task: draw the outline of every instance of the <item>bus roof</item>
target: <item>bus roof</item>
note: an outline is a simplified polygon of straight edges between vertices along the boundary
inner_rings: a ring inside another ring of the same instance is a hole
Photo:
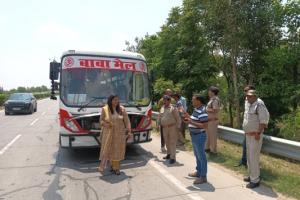
[[[62,57],[66,55],[82,55],[91,56],[89,55],[98,56],[103,56],[120,57],[125,57],[135,59],[144,60],[145,62],[145,59],[143,55],[138,53],[130,52],[126,51],[116,52],[106,52],[88,51],[81,51],[69,50],[64,52],[63,51]]]

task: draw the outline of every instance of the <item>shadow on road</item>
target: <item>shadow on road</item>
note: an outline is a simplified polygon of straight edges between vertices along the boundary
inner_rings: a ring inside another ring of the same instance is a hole
[[[201,191],[210,192],[214,192],[216,190],[214,186],[210,183],[209,182],[204,184],[198,185],[194,185],[187,187],[188,190],[193,191]]]
[[[7,117],[15,117],[20,116],[18,117],[27,116],[34,115],[35,113],[34,111],[34,113],[21,112],[17,113],[10,113],[4,116]]]
[[[274,190],[270,188],[263,185],[259,187],[254,189],[253,190],[253,191],[261,195],[266,196],[273,198],[277,198],[279,196],[273,191]]]
[[[58,152],[54,155],[56,158],[56,162],[55,167],[58,167],[62,169],[70,169],[78,171],[82,173],[94,173],[99,171],[97,169],[100,163],[99,158],[99,149],[75,149],[73,150],[60,148]],[[137,145],[132,145],[127,147],[126,152],[125,160],[121,161],[121,171],[125,169],[132,169],[142,167],[146,165],[149,159],[144,159],[143,155],[147,154],[147,158],[151,159],[153,156],[152,154],[147,152]],[[124,177],[125,175],[123,171],[120,176]],[[108,174],[105,172],[104,177]],[[109,172],[109,169],[105,170]],[[103,179],[106,180],[106,178]],[[49,170],[52,171],[54,170]]]
[[[47,200],[58,199],[58,200],[63,199],[59,192],[66,185],[61,185],[60,183],[62,176],[66,177],[71,180],[78,181],[82,181],[84,185],[94,191],[94,189],[89,185],[88,180],[90,178],[98,178],[102,180],[111,184],[115,184],[124,181],[128,181],[129,184],[133,177],[129,176],[122,170],[127,169],[132,169],[145,166],[147,164],[148,160],[152,158],[153,154],[146,151],[137,145],[132,145],[127,147],[125,160],[121,161],[121,175],[113,175],[108,168],[102,176],[97,169],[99,165],[99,149],[81,149],[73,150],[60,148],[54,155],[56,162],[52,167],[46,174],[50,176],[54,174],[54,178],[47,190],[43,195],[43,199]],[[74,170],[86,174],[92,173],[94,175],[90,176],[81,178],[75,178],[71,175],[67,173],[68,169]],[[93,192],[97,195],[97,191]],[[95,173],[99,175],[94,176]],[[146,154],[148,156],[143,156]]]

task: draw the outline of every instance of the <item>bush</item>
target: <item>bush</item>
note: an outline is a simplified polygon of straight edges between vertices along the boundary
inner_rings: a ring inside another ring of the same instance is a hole
[[[2,106],[8,97],[8,95],[6,94],[0,94],[0,106]]]
[[[280,130],[278,136],[283,138],[296,141],[300,141],[300,108],[297,109],[297,110],[289,114],[286,114],[282,116],[280,120],[278,120],[276,125]]]
[[[36,99],[40,99],[50,97],[50,92],[44,92],[40,93],[33,93],[33,95],[34,95]]]
[[[164,78],[160,78],[156,80],[154,84],[153,99],[154,101],[158,101],[162,96],[164,93],[166,89],[170,89],[174,91],[172,92],[182,92],[182,87],[183,87],[181,83],[174,84],[172,80],[165,80]]]

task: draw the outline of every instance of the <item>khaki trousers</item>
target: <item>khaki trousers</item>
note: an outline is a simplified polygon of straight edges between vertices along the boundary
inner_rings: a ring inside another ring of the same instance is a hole
[[[185,143],[185,124],[183,121],[181,124],[180,130],[177,131],[178,137],[177,135],[178,141],[178,143]]]
[[[263,138],[263,134],[260,135],[260,139],[258,140],[255,139],[255,136],[251,136],[246,134],[246,140],[247,154],[247,158],[248,172],[250,177],[250,181],[254,183],[258,183],[260,180],[260,168],[259,164],[260,158],[260,153],[262,145]]]
[[[113,170],[120,170],[120,161],[114,160],[112,161],[111,162],[111,166]]]
[[[172,159],[176,159],[176,145],[177,141],[178,133],[179,132],[175,124],[174,126],[170,127],[163,127],[163,134],[167,150],[167,154],[170,154],[170,158]]]
[[[217,138],[218,134],[217,136],[218,125],[219,121],[217,120],[212,120],[214,121],[209,121],[208,124],[207,133],[206,148],[204,149],[210,149],[211,152],[216,153],[217,153]]]

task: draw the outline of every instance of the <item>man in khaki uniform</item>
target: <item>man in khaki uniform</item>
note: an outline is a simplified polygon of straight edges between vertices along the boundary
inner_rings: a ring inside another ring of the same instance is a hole
[[[173,96],[174,100],[176,101],[175,108],[177,108],[177,110],[181,118],[183,118],[185,113],[186,113],[186,110],[183,105],[183,102],[181,101],[179,93],[175,93]],[[185,144],[185,137],[184,139],[185,133],[185,124],[182,119],[181,122],[182,120],[180,130],[178,132],[178,138],[177,145],[181,146]]]
[[[164,139],[162,127],[160,127],[159,131],[160,129],[161,143],[161,151],[162,153],[166,153],[165,145],[165,141]],[[164,102],[163,97],[158,101],[158,110],[159,110],[164,106]],[[170,89],[166,89],[164,93],[164,95],[170,96],[171,97],[173,93],[174,92]],[[174,99],[172,97],[171,100],[171,104],[175,105],[174,104],[176,103]]]
[[[171,97],[166,95],[163,98],[164,105],[163,106],[160,110],[158,121],[159,126],[161,126],[163,131],[163,134],[167,149],[167,156],[163,158],[166,159],[170,159],[168,164],[174,164],[176,160],[176,150],[177,134],[179,129],[181,125],[181,120],[178,112],[176,108],[172,105],[171,104]]]
[[[269,121],[269,113],[265,105],[259,101],[255,90],[249,90],[246,94],[247,100],[249,104],[246,108],[244,115],[243,128],[245,132],[246,136],[247,156],[247,163],[248,167],[249,177],[245,178],[244,177],[244,181],[249,182],[246,188],[255,188],[259,186],[260,182],[260,170],[259,161],[261,148],[262,146],[264,129],[266,128]]]
[[[209,89],[208,93],[210,100],[207,105],[206,109],[208,116],[208,120],[209,120],[208,124],[207,133],[206,148],[206,152],[209,152],[213,154],[217,154],[217,134],[218,124],[219,122],[218,115],[220,108],[220,100],[218,96],[219,90],[217,87],[211,86]]]

